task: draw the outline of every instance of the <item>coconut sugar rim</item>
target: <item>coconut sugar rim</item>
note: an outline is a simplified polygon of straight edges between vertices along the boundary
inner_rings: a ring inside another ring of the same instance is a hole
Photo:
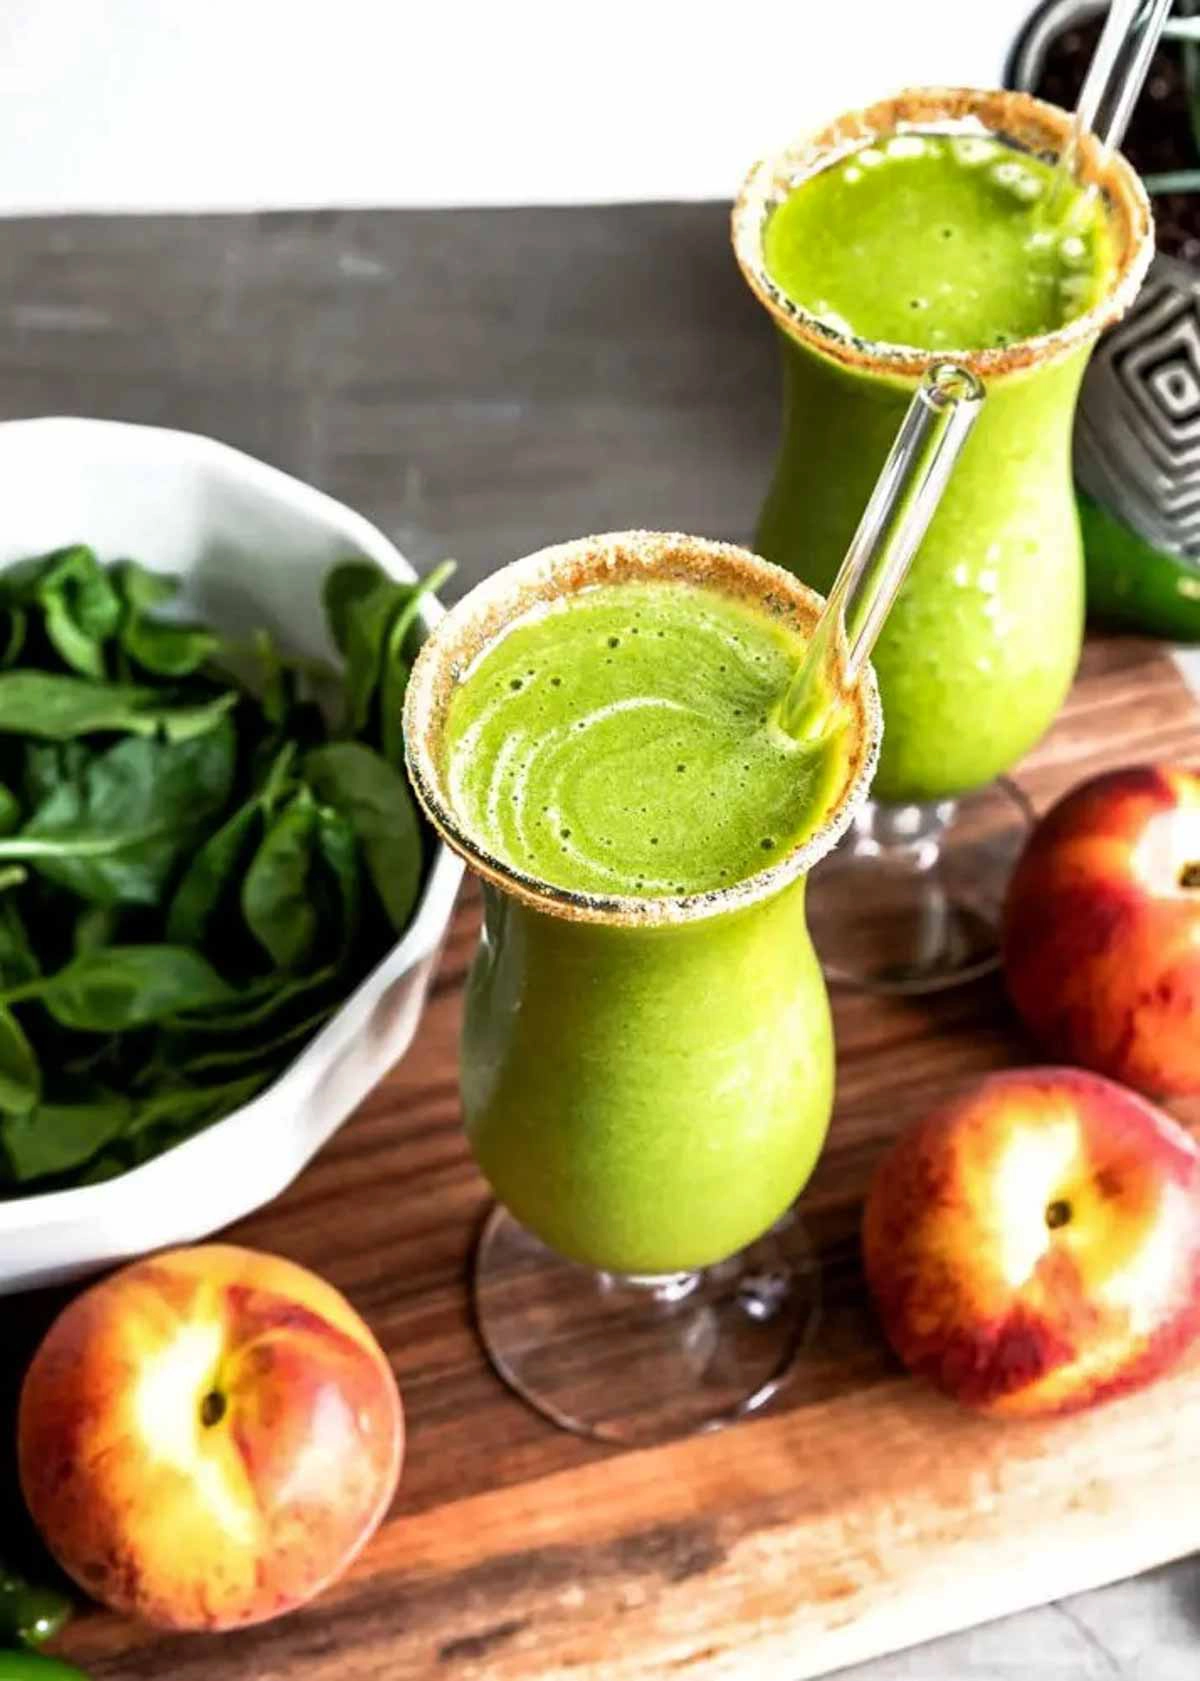
[[[1115,149],[1105,160],[1094,135],[1083,136],[1076,166],[1083,182],[1099,186],[1115,247],[1114,271],[1105,293],[1090,309],[1051,332],[1024,339],[1005,347],[929,349],[886,343],[844,334],[791,299],[767,272],[762,242],[770,213],[801,183],[867,145],[901,134],[923,133],[998,139],[1053,164],[1071,130],[1072,116],[1059,108],[1022,93],[952,88],[913,89],[843,117],[753,166],[732,209],[734,251],[747,282],[781,328],[792,337],[859,371],[918,377],[939,361],[959,361],[985,381],[1054,358],[1088,341],[1123,315],[1137,294],[1154,252],[1153,223],[1146,191],[1132,167]]]
[[[824,600],[787,572],[738,547],[679,534],[631,531],[581,538],[544,549],[504,567],[475,588],[443,617],[421,648],[407,687],[404,715],[407,768],[423,809],[442,837],[479,874],[538,910],[570,920],[628,926],[674,925],[700,920],[765,900],[809,870],[835,846],[868,793],[880,750],[882,715],[874,674],[868,666],[845,698],[854,712],[847,729],[848,749],[841,782],[822,824],[796,849],[767,868],[728,886],[681,896],[599,895],[558,887],[502,861],[462,825],[445,792],[441,750],[446,719],[455,690],[508,627],[541,607],[593,586],[636,581],[670,580],[715,587],[808,633],[814,627]]]

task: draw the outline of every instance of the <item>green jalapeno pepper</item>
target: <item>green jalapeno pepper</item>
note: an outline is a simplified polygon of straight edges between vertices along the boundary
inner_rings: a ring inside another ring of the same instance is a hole
[[[1190,558],[1158,548],[1123,523],[1108,509],[1080,490],[1077,497],[1085,551],[1088,612],[1105,621],[1178,641],[1200,641],[1200,564]]]

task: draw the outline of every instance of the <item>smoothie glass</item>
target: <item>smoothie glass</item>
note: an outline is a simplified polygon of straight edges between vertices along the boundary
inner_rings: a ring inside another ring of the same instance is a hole
[[[728,887],[679,897],[603,897],[562,889],[519,873],[465,832],[448,791],[441,747],[454,685],[517,618],[597,584],[676,579],[752,603],[810,635],[822,601],[793,576],[738,548],[684,536],[633,532],[567,542],[505,567],[450,611],[424,646],[407,691],[405,726],[409,771],[424,808],[441,834],[483,880],[486,923],[468,986],[461,1053],[462,1106],[472,1151],[499,1200],[480,1239],[474,1302],[486,1348],[502,1377],[563,1427],[614,1441],[645,1441],[719,1425],[758,1406],[776,1390],[812,1327],[815,1281],[790,1207],[811,1173],[826,1134],[833,1096],[833,1048],[827,995],[805,922],[805,877],[844,833],[867,794],[880,746],[880,703],[869,667],[848,693],[844,743],[812,833],[765,869]]]
[[[1079,175],[1102,190],[1114,252],[1106,286],[1095,307],[1052,332],[999,348],[920,349],[853,338],[799,306],[774,282],[764,258],[764,232],[772,211],[797,185],[865,144],[909,131],[992,136],[1048,160],[1057,157],[1071,128],[1068,114],[1022,94],[936,89],[911,91],[848,116],[753,169],[734,208],[733,242],[743,274],[779,329],[784,375],[783,438],[755,541],[760,552],[822,591],[828,588],[916,380],[934,363],[951,358],[982,378],[990,396],[874,652],[886,725],[874,797],[857,811],[848,839],[817,877],[812,896],[813,932],[830,976],[889,991],[924,992],[983,974],[997,962],[996,927],[1005,884],[1032,814],[1025,796],[1005,776],[1044,733],[1066,698],[1079,659],[1084,613],[1082,553],[1071,479],[1071,429],[1080,380],[1096,336],[1129,307],[1151,257],[1153,242],[1148,202],[1136,175],[1118,154],[1103,162],[1090,136],[1081,143]]]

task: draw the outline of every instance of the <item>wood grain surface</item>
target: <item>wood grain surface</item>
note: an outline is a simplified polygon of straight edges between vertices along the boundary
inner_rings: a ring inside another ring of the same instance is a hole
[[[1144,1394],[1051,1426],[983,1422],[902,1375],[884,1348],[865,1302],[855,1246],[860,1203],[873,1162],[894,1131],[973,1074],[1030,1056],[995,980],[922,1001],[835,996],[841,1084],[829,1144],[800,1207],[824,1269],[828,1311],[799,1377],[768,1414],[721,1434],[634,1453],[604,1449],[557,1432],[505,1390],[485,1363],[471,1325],[466,1284],[471,1248],[489,1197],[465,1150],[458,1115],[454,1054],[462,983],[477,930],[477,893],[468,888],[453,926],[426,1019],[412,1053],[284,1196],[229,1235],[316,1267],[348,1294],[379,1334],[404,1389],[410,1429],[408,1468],[390,1519],[349,1578],[310,1608],[275,1625],[216,1639],[160,1636],[96,1611],[77,1622],[62,1647],[101,1681],[293,1681],[479,1681],[793,1681],[1153,1566],[1192,1550],[1200,1537],[1200,1361]],[[1061,721],[1020,777],[1039,807],[1086,772],[1124,760],[1199,757],[1200,717],[1170,662],[1144,642],[1102,639],[1089,645],[1082,676]],[[19,1309],[19,1346],[29,1345],[57,1299],[28,1297]]]

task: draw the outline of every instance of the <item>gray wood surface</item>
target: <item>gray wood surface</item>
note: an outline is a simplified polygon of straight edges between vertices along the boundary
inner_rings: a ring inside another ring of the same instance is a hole
[[[745,535],[763,486],[775,417],[773,350],[766,325],[739,278],[728,245],[723,206],[644,206],[632,208],[392,213],[288,213],[257,217],[69,219],[0,222],[0,410],[11,415],[57,410],[177,426],[213,434],[320,485],[375,519],[418,566],[451,552],[463,562],[460,582],[554,539],[621,526],[677,527],[728,537]]]
[[[273,462],[348,501],[381,525],[418,566],[450,553],[462,562],[457,588],[545,541],[639,523],[744,540],[764,486],[776,425],[777,386],[770,332],[742,288],[727,247],[724,205],[490,211],[280,214],[260,217],[59,219],[0,222],[0,416],[77,412],[206,431]],[[860,1681],[1193,1680],[1200,1665],[1200,1582],[1192,1561],[844,1673]]]

